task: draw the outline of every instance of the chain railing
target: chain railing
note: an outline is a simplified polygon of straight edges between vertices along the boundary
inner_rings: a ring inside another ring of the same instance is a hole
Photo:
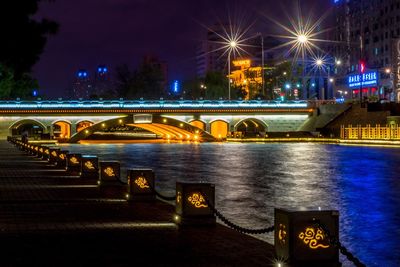
[[[337,238],[332,236],[327,228],[322,224],[318,221],[315,221],[314,223],[316,227],[322,230],[328,239],[330,244],[331,244],[339,249],[340,253],[342,254],[357,267],[365,267],[367,266],[363,263],[355,256],[344,246],[342,244]]]
[[[234,223],[225,217],[222,213],[218,211],[215,207],[209,200],[203,192],[202,194],[207,204],[212,211],[215,215],[218,218],[225,224],[231,228],[241,233],[250,234],[261,234],[273,232],[275,228],[274,226],[266,227],[268,228],[253,229],[245,228]]]

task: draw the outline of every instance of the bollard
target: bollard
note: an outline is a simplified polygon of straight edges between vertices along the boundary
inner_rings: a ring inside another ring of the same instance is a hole
[[[128,182],[128,190],[126,198],[131,201],[151,201],[156,199],[155,186],[155,175],[153,170],[147,169],[139,170],[141,169],[135,169],[131,170],[128,170],[128,174],[127,178]]]
[[[42,158],[43,157],[43,153],[44,149],[43,146],[39,146],[38,149],[37,154],[37,158]]]
[[[48,162],[51,164],[56,164],[58,157],[58,153],[60,150],[60,148],[49,148],[49,155]]]
[[[50,150],[49,150],[50,148],[46,146],[44,148],[43,146],[42,160],[48,160],[50,155]]]
[[[175,223],[179,225],[215,225],[216,221],[213,210],[209,205],[215,206],[215,185],[208,183],[186,183],[176,182],[176,212],[174,218]]]
[[[67,163],[67,157],[68,151],[61,151],[61,150],[57,152],[58,156],[58,158],[56,160],[56,167],[62,169],[66,169]]]
[[[71,175],[78,175],[80,174],[81,166],[81,154],[77,154],[73,153],[75,154],[67,154],[66,157],[67,157],[66,164],[66,168],[67,172]]]
[[[325,235],[323,231],[316,226],[316,222],[318,222],[329,230],[331,236],[338,239],[339,237],[339,212],[335,210],[319,211],[294,211],[282,209],[275,209],[275,248],[276,254],[279,259],[283,259],[296,266],[340,266],[339,259],[339,253],[338,248],[329,243],[329,238]]]
[[[100,192],[103,197],[108,198],[123,198],[126,194],[126,184],[122,183],[120,179],[120,163],[116,161],[108,161],[106,162],[100,162],[99,165],[100,173],[98,183]]]
[[[81,159],[81,166],[80,177],[83,178],[94,178],[98,179],[99,175],[99,164],[98,157],[96,156],[87,155],[83,155]]]

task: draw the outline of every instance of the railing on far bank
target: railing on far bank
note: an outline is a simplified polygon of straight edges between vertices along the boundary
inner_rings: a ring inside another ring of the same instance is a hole
[[[355,126],[349,125],[346,128],[343,124],[341,127],[340,134],[341,139],[345,139],[348,140],[352,139],[356,139],[360,140],[360,139],[383,140],[400,140],[400,125],[394,124],[382,126],[381,125],[377,125],[374,127],[368,124],[369,125],[363,126],[359,125]]]

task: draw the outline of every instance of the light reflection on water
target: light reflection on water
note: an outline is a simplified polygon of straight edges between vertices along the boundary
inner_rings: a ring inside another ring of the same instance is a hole
[[[120,160],[124,179],[128,168],[151,168],[155,170],[157,178],[157,188],[167,194],[174,194],[175,181],[204,181],[216,183],[217,206],[226,217],[243,226],[254,228],[269,226],[273,223],[273,208],[280,207],[338,209],[340,214],[341,241],[369,266],[400,266],[400,183],[398,176],[400,169],[400,149],[390,148],[341,146],[313,144],[216,144],[150,144],[98,145],[65,145],[67,150],[87,154],[99,155],[100,160]],[[270,242],[274,241],[271,234],[260,237]],[[344,266],[351,266],[348,262],[344,261]]]

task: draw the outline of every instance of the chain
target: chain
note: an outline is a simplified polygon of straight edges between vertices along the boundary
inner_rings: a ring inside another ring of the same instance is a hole
[[[237,231],[241,233],[250,234],[258,234],[269,233],[273,231],[274,231],[275,227],[273,226],[265,228],[257,229],[250,229],[242,227],[232,222],[219,212],[211,203],[204,193],[201,193],[204,197],[207,204],[216,216],[217,217],[224,223],[228,226]]]
[[[345,247],[342,244],[337,238],[332,236],[327,228],[318,221],[316,221],[315,224],[317,228],[321,229],[328,238],[329,242],[336,247],[338,247],[339,250],[341,254],[342,254],[357,267],[365,267],[367,266],[363,263],[355,256]]]
[[[154,187],[153,189],[154,191],[157,197],[158,197],[165,201],[172,201],[176,199],[176,196],[165,196],[156,191]]]

